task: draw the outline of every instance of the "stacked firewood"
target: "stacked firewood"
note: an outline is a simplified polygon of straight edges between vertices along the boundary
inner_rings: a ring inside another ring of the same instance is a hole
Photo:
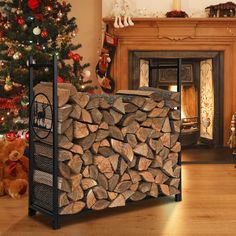
[[[116,96],[98,95],[92,95],[78,92],[71,84],[58,84],[58,117],[59,121],[58,128],[59,152],[58,156],[59,164],[59,172],[58,181],[60,214],[74,214],[86,209],[99,210],[127,205],[127,201],[139,201],[149,196],[156,198],[160,195],[171,196],[179,193],[180,177],[181,168],[178,164],[178,155],[181,150],[181,146],[178,140],[181,126],[180,113],[177,108],[180,102],[180,94],[156,89],[146,88],[135,91],[119,91]],[[51,201],[45,192],[52,192],[52,160],[53,156],[52,141],[52,132],[44,139],[35,138],[34,146],[35,150],[35,163],[38,169],[34,171],[35,186],[34,191],[35,199],[44,201],[46,206]],[[40,83],[35,88],[35,93],[45,93],[52,104],[52,85],[48,83]],[[42,104],[48,102],[43,95],[37,97],[36,101]],[[46,122],[50,123],[50,109],[46,109]],[[39,136],[46,132],[42,129],[37,127],[36,131]]]

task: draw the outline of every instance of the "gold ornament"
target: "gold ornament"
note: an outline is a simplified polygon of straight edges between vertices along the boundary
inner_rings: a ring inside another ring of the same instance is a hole
[[[13,87],[13,84],[11,80],[11,77],[8,75],[5,80],[4,90],[7,91],[11,91]]]

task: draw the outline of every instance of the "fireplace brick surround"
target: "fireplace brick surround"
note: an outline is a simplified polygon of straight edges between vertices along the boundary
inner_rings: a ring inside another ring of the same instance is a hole
[[[236,110],[236,66],[234,66],[236,62],[236,19],[232,18],[189,18],[183,19],[175,18],[138,18],[134,19],[135,26],[121,29],[115,29],[113,26],[113,20],[110,18],[104,18],[104,22],[108,25],[109,32],[117,36],[119,41],[113,67],[113,77],[116,82],[116,90],[128,89],[129,79],[129,72],[128,67],[129,61],[129,51],[218,51],[224,53],[224,94],[223,98],[224,112],[224,135],[224,144],[226,147],[229,136],[230,123],[232,115]]]

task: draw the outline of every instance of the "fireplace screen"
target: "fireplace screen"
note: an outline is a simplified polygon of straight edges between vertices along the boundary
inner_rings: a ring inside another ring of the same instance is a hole
[[[212,59],[207,59],[209,60],[202,61],[200,65],[200,117],[200,135],[202,138],[211,139],[212,141],[213,137],[214,115],[214,91],[213,80]]]

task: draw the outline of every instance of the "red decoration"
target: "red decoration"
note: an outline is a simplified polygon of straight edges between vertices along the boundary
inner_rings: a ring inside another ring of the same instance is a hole
[[[25,135],[25,138],[28,142],[29,140],[29,133],[28,131]]]
[[[5,134],[5,137],[7,141],[11,141],[15,140],[18,136],[17,133],[12,131],[13,132],[9,132]]]
[[[18,18],[17,21],[18,24],[22,26],[23,25],[25,24],[25,20],[22,18]]]
[[[79,54],[74,54],[73,59],[73,60],[77,62],[81,60],[79,59],[81,59]]]
[[[20,98],[21,97],[17,97],[13,99],[0,98],[0,108],[3,109],[16,109],[17,107],[17,103],[19,102]]]
[[[57,79],[57,83],[65,83],[65,82],[62,77],[58,76]]]
[[[47,38],[48,36],[48,31],[45,30],[41,32],[41,37],[43,38]]]
[[[35,19],[36,19],[42,22],[43,20],[43,14],[39,13],[34,13],[33,15]]]
[[[28,7],[33,11],[37,10],[39,8],[41,1],[39,0],[28,0]]]
[[[74,55],[72,51],[71,50],[68,54],[69,59],[73,59]]]

